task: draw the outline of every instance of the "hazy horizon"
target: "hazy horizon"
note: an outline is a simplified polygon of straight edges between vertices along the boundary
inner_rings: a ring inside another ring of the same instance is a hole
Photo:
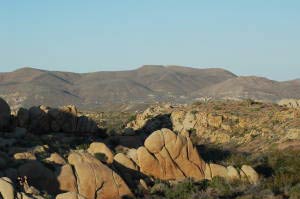
[[[30,0],[26,1],[0,1],[0,21],[1,25],[0,38],[0,72],[12,71],[25,66],[48,70],[81,72],[132,70],[146,64],[163,65],[175,65],[204,68],[221,68],[243,76],[252,75],[265,77],[276,80],[288,80],[300,78],[300,61],[299,57],[300,47],[300,2],[295,0],[275,0],[271,2],[264,2],[257,0],[244,2],[233,0],[223,2],[217,1],[160,1],[156,0],[150,1],[143,0],[139,1],[127,0],[118,3],[97,1],[77,1],[65,0],[41,1]]]

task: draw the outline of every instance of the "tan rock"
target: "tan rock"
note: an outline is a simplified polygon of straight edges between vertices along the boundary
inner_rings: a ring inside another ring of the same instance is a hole
[[[238,180],[240,179],[240,175],[237,169],[232,166],[228,166],[227,169],[227,179],[232,180]]]
[[[75,174],[77,178],[78,193],[87,198],[88,199],[112,199],[110,198],[120,199],[126,196],[132,196],[131,192],[126,184],[120,176],[98,160],[90,154],[86,153],[79,153],[73,152],[68,156],[68,161],[74,168]]]
[[[63,165],[67,164],[65,159],[62,157],[57,153],[53,153],[49,156],[51,157],[46,158],[46,161],[59,165]]]
[[[3,177],[1,178],[0,179],[0,196],[4,197],[2,198],[5,199],[15,199],[15,192],[14,187],[12,182],[9,178]]]
[[[63,193],[56,196],[56,199],[86,199],[85,197],[81,196],[81,195],[74,192],[66,192],[68,193]]]
[[[113,152],[106,146],[107,145],[101,142],[94,142],[92,143],[91,143],[87,151],[91,154],[95,156],[95,155],[99,154],[103,154],[104,155],[106,160],[105,162],[111,164],[113,161],[114,157]]]
[[[75,175],[73,172],[71,165],[67,164],[64,165],[58,168],[55,174],[56,174],[56,178],[58,182],[60,191],[64,191],[77,192],[77,183]]]
[[[247,165],[243,165],[240,172],[241,177],[243,178],[247,177],[246,178],[250,183],[254,184],[258,183],[259,179],[259,175],[258,174],[251,166]]]
[[[221,165],[211,163],[210,166],[212,178],[215,177],[220,177],[227,178],[227,168]]]
[[[137,165],[129,158],[122,153],[119,153],[114,156],[114,160],[125,167],[133,170],[138,170]]]
[[[150,150],[148,151],[152,153],[157,153],[161,151],[164,145],[164,136],[163,136],[161,131],[160,130],[153,132],[145,141],[144,146],[148,149],[146,150]]]
[[[24,152],[20,153],[13,154],[15,155],[13,156],[15,160],[35,160],[37,159],[34,153],[32,152]]]
[[[205,163],[200,157],[197,151],[193,146],[189,138],[185,137],[181,135],[177,135],[173,132],[168,129],[163,129],[156,131],[145,140],[145,147],[139,147],[137,151],[137,162],[141,172],[148,175],[161,179],[166,180],[181,180],[187,177],[190,177],[199,180],[204,179],[204,175]]]

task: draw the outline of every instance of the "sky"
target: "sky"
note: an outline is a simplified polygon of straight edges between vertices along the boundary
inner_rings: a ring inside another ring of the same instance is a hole
[[[42,69],[81,72],[88,72],[108,70],[125,70],[134,69],[145,64],[172,65],[178,65],[203,68],[218,67],[229,70],[239,75],[257,75],[279,80],[284,80],[300,78],[300,0],[167,0],[25,0],[0,0],[0,72],[12,71],[18,68],[28,66]]]

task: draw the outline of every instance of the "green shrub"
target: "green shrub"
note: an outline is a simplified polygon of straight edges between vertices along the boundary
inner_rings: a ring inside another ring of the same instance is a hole
[[[300,197],[300,183],[297,184],[290,189],[289,192],[290,199],[299,199]]]
[[[188,181],[181,182],[177,184],[173,187],[168,189],[166,189],[165,194],[166,198],[169,199],[189,199],[193,193],[197,191],[197,187],[195,185],[191,180],[186,180]]]

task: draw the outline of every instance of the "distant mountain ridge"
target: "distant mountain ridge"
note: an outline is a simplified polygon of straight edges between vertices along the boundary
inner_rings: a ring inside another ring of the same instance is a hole
[[[34,105],[43,104],[55,107],[67,104],[74,104],[83,109],[94,109],[105,105],[126,104],[130,105],[135,104],[163,102],[174,102],[183,103],[190,102],[198,98],[209,97],[219,99],[229,98],[233,99],[250,98],[258,100],[271,101],[276,101],[285,98],[300,98],[300,83],[299,79],[285,82],[280,82],[260,77],[251,76],[247,77],[240,77],[227,70],[215,68],[202,69],[178,66],[160,66],[146,65],[134,70],[124,71],[110,71],[87,73],[78,73],[42,70],[31,68],[22,68],[12,72],[0,73],[0,96],[7,100],[14,107],[24,106],[27,107]]]

